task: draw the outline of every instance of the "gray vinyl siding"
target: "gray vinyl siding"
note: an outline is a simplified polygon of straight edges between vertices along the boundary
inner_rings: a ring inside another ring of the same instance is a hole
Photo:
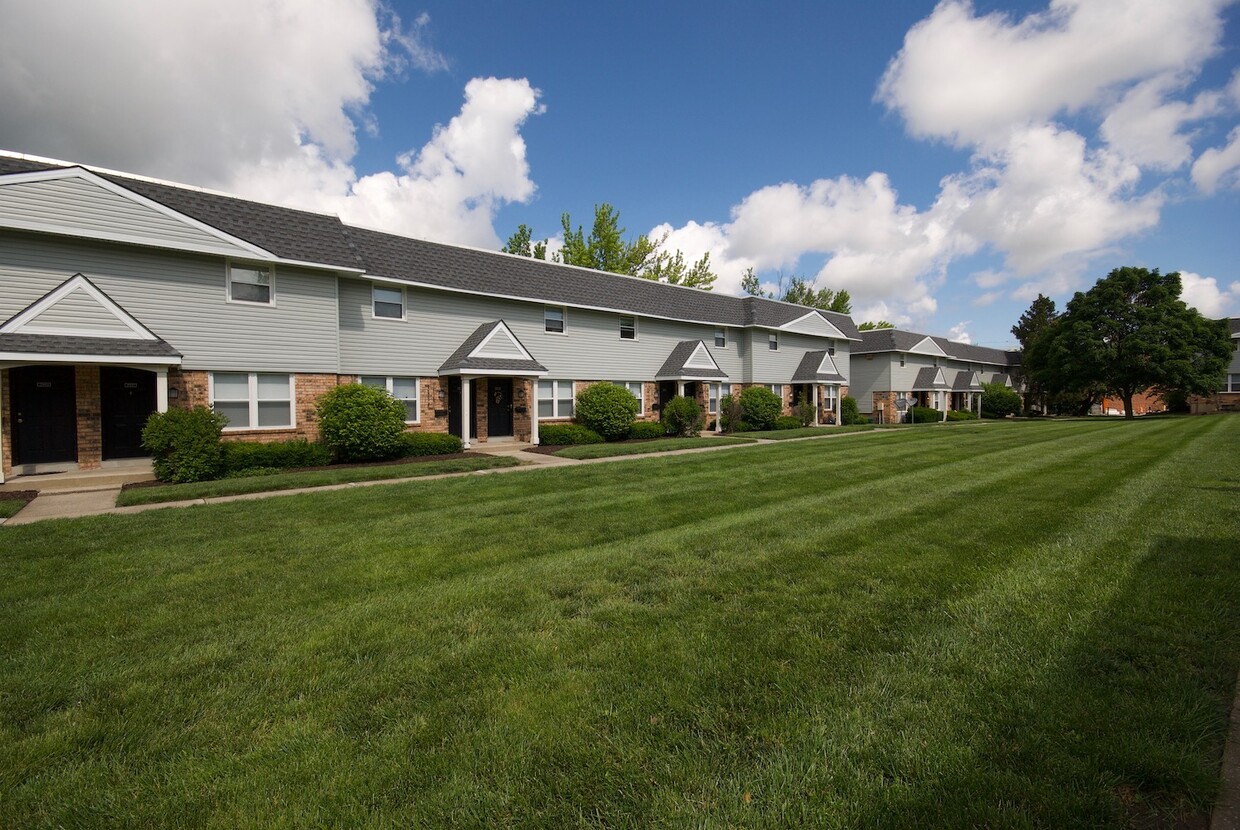
[[[143,239],[170,247],[192,246],[197,250],[206,250],[224,255],[243,255],[244,251],[203,230],[79,178],[18,183],[0,186],[0,223],[9,222],[37,223],[46,229],[78,236],[97,234]]]
[[[779,331],[779,349],[773,352],[769,348],[769,329],[755,329],[751,331],[753,339],[752,374],[749,383],[790,383],[806,351],[823,351],[834,345],[839,356],[841,341],[784,331]],[[848,360],[844,357],[840,372],[847,377]]]
[[[890,391],[892,355],[880,353],[871,355],[854,355],[850,361],[850,395],[857,399],[859,411],[867,414],[873,411],[873,393]]]
[[[0,320],[9,318],[72,276],[81,272],[119,305],[180,352],[186,369],[333,373],[337,371],[337,318],[334,273],[277,266],[274,271],[275,305],[263,306],[226,302],[224,258],[8,231],[0,231],[0,278],[5,288],[0,294]]]
[[[735,381],[740,381],[740,361],[732,341],[725,350],[713,347],[714,325],[673,322],[637,316],[637,340],[620,340],[618,314],[565,308],[565,335],[544,331],[543,303],[518,301],[412,287],[406,288],[406,319],[402,321],[374,319],[371,310],[371,283],[365,280],[340,278],[341,372],[435,376],[443,363],[481,324],[502,319],[535,359],[549,370],[548,378],[583,380],[651,380],[680,340],[702,340],[721,367]]]
[[[81,290],[75,290],[29,321],[23,330],[32,333],[41,328],[54,328],[59,329],[82,328],[102,333],[106,332],[108,336],[132,336],[133,332],[126,324],[93,298]]]
[[[1233,346],[1236,350],[1233,354],[1233,358],[1228,371],[1229,374],[1240,374],[1240,339],[1234,338],[1232,340]]]
[[[911,354],[905,354],[907,364],[903,367],[899,367],[899,355],[891,355],[891,385],[888,391],[903,392],[912,391],[917,375],[922,368],[935,366],[934,358],[930,356]],[[938,365],[942,366],[946,361],[940,357]]]

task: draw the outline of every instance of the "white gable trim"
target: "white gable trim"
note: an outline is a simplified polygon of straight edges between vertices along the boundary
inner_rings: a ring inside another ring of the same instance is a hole
[[[945,386],[951,386],[947,382],[942,368],[936,369],[934,384],[941,384]]]
[[[51,181],[75,178],[80,179],[216,238],[230,247],[239,248],[253,256],[267,260],[279,259],[276,255],[260,247],[179,212],[80,167],[66,168],[0,176],[0,186],[43,181]],[[150,245],[160,242],[146,237],[100,231],[93,231],[79,235],[116,241]],[[67,233],[65,229],[59,226],[11,219],[5,225],[22,229],[60,233]],[[166,243],[161,246],[219,254],[218,250],[189,243],[178,243],[173,247]]]
[[[829,353],[824,353],[823,358],[817,370],[817,374],[840,374],[835,363]]]
[[[830,337],[840,339],[847,339],[841,331],[824,317],[816,311],[812,311],[779,327],[782,330],[814,335]]]
[[[712,370],[721,371],[718,365],[715,361],[702,341],[699,341],[693,352],[683,364],[683,368],[714,369]]]
[[[119,334],[114,331],[102,331],[83,328],[39,328],[28,333],[35,334],[119,338],[153,341],[158,339],[153,333],[96,287],[83,274],[77,274],[0,326],[0,334],[21,334],[30,322],[75,291],[81,291],[85,293],[127,327],[129,334]]]
[[[909,353],[914,353],[945,357],[949,357],[935,342],[931,337],[927,336],[909,349]]]
[[[534,360],[530,354],[503,321],[499,321],[477,346],[467,355],[467,359],[478,357],[487,357],[501,359],[515,359]],[[501,353],[496,353],[484,355],[479,354],[485,350],[496,336],[502,331],[516,351]]]

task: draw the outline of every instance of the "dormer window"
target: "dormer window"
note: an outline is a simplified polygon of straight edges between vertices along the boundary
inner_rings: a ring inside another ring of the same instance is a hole
[[[563,307],[550,306],[546,306],[544,310],[544,323],[545,331],[549,333],[565,333],[566,328],[565,323],[565,313]]]
[[[228,268],[228,297],[229,301],[271,305],[273,298],[272,272],[269,266],[230,264]]]

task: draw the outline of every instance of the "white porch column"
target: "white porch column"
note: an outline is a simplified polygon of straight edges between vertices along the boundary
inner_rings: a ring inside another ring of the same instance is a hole
[[[842,397],[840,393],[840,388],[837,384],[835,387],[835,420],[837,426],[842,425],[842,420],[841,422],[842,414],[841,403]]]
[[[161,369],[156,371],[157,412],[162,413],[167,412],[169,407],[168,369]]]
[[[723,399],[722,383],[715,383],[715,390],[716,407],[715,418],[715,433],[722,433],[722,428],[721,424],[723,411],[722,397]],[[709,389],[708,391],[708,401],[709,399]]]
[[[470,393],[472,386],[472,378],[462,375],[461,390],[461,437],[464,450],[471,449],[470,423],[472,415],[470,404]]]
[[[530,436],[531,444],[535,446],[539,445],[539,427],[538,422],[539,400],[539,378],[534,376],[531,380],[531,387],[532,391],[531,396],[530,414],[531,420],[531,431]]]
[[[820,423],[819,413],[821,397],[821,388],[819,384],[811,384],[811,404],[813,408],[813,426],[818,427]]]

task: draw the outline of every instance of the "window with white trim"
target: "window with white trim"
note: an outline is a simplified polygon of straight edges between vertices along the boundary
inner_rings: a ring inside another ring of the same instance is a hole
[[[717,348],[726,348],[727,342],[727,329],[722,327],[720,328],[716,328],[714,332],[714,343]]]
[[[619,315],[619,338],[625,340],[637,340],[637,326],[636,317],[631,315]]]
[[[905,367],[906,363],[906,356],[900,353],[899,364],[901,368]]]
[[[272,304],[274,298],[272,272],[270,266],[230,264],[227,269],[227,294],[229,301],[267,305]]]
[[[644,384],[641,382],[617,382],[617,384],[627,389],[636,399],[638,403],[638,407],[637,416],[644,415]]]
[[[363,376],[359,379],[362,384],[387,391],[392,397],[404,404],[406,412],[405,423],[418,423],[420,419],[419,412],[419,390],[417,378],[407,377],[379,376]]]
[[[768,335],[768,349],[771,351],[777,351],[779,348],[779,343],[778,332],[770,332]]]
[[[1224,384],[1222,391],[1227,392],[1240,392],[1240,374],[1230,374],[1227,380]]]
[[[372,285],[372,314],[375,319],[405,320],[405,293],[402,287],[395,288],[377,285]]]
[[[835,403],[838,392],[838,387],[832,386],[822,387],[820,404],[823,409],[833,411],[836,407]]]
[[[563,307],[550,306],[546,306],[544,310],[544,327],[546,332],[562,334],[566,332],[565,318],[565,311]]]
[[[710,383],[708,386],[708,413],[713,415],[718,413],[719,409],[719,402],[721,398],[721,384],[717,383]]]
[[[767,388],[782,399],[783,393],[783,384],[766,384]]]
[[[833,346],[829,346],[827,351],[830,356],[834,356],[835,354],[835,346],[831,345]]]
[[[563,418],[571,418],[574,413],[574,381],[568,380],[539,380],[538,416],[540,419]]]
[[[290,428],[295,425],[294,394],[294,383],[291,375],[270,373],[236,373],[216,372],[211,374],[211,405],[213,410],[226,416],[229,420],[225,430]]]

